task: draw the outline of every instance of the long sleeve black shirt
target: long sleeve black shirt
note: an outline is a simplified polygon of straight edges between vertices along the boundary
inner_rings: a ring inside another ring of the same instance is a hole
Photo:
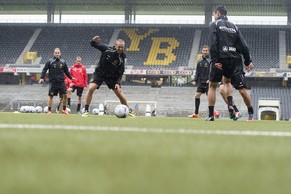
[[[251,58],[250,54],[249,49],[242,35],[238,29],[237,26],[230,22],[228,20],[226,16],[222,16],[217,20],[215,21],[210,24],[209,41],[210,51],[210,55],[212,63],[216,63],[219,62],[219,59],[232,58],[241,58],[241,55],[243,55],[245,61],[244,62],[246,66],[250,64],[251,62]]]
[[[208,79],[210,67],[210,61],[211,63],[209,56],[205,56],[204,58],[204,56],[200,58],[197,63],[196,70],[195,74],[194,81],[198,83],[206,83]]]
[[[72,77],[69,72],[68,67],[65,61],[66,60],[55,58],[51,58],[45,65],[42,71],[41,75],[41,79],[44,79],[45,75],[47,71],[48,70],[49,70],[48,77],[50,82],[64,82],[64,73],[68,78],[72,79]]]
[[[120,83],[123,74],[125,69],[126,56],[125,53],[120,53],[122,54],[117,53],[116,49],[107,45],[100,43],[95,43],[95,42],[91,40],[91,43],[90,41],[91,46],[101,51],[102,54],[95,70],[99,77],[100,76],[106,78],[112,79],[117,81],[117,83]]]

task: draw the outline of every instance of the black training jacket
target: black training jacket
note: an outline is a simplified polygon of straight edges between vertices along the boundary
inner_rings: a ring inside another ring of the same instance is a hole
[[[249,49],[242,35],[238,29],[237,26],[230,22],[228,20],[226,16],[222,16],[217,20],[215,21],[210,24],[209,33],[209,40],[210,52],[211,62],[214,63],[219,62],[219,59],[232,58],[241,58],[241,55],[243,55],[245,61],[244,62],[246,66],[250,64],[251,62],[251,58],[250,54]]]
[[[102,53],[99,61],[96,67],[96,72],[98,76],[115,80],[119,83],[120,83],[123,74],[125,69],[125,65],[126,57],[125,53],[118,54],[115,48],[116,47],[111,47],[107,45],[100,43],[95,43],[95,42],[91,40],[90,42],[91,46],[101,51]]]
[[[67,64],[66,64],[65,60],[56,58],[55,57],[50,59],[49,60],[45,65],[42,71],[41,75],[41,79],[44,79],[45,75],[47,71],[48,70],[49,70],[48,77],[50,82],[64,82],[64,73],[68,78],[72,79],[72,78],[69,72]]]
[[[210,60],[209,56],[204,56],[206,57],[202,57],[198,60],[195,74],[194,81],[200,83],[206,83],[208,81],[210,66]]]

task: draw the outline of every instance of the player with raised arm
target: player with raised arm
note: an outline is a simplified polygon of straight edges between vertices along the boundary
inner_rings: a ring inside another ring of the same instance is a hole
[[[90,105],[94,91],[100,87],[103,82],[107,83],[108,88],[113,90],[115,94],[119,99],[121,104],[128,106],[127,101],[121,89],[120,83],[125,69],[126,57],[124,52],[125,44],[124,40],[120,39],[117,39],[113,47],[106,45],[100,42],[100,37],[97,35],[92,38],[90,42],[91,46],[101,51],[101,56],[99,61],[92,76],[92,78],[90,82],[88,91],[86,96],[85,113],[81,116],[85,117],[88,116],[89,105]],[[129,116],[134,117],[134,113],[131,113],[131,108],[130,110]]]

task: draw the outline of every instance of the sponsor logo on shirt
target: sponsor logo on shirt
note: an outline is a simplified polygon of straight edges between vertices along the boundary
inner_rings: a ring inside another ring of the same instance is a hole
[[[233,51],[231,52],[236,52],[236,48],[234,47],[223,46],[222,49],[224,52]]]
[[[236,33],[236,30],[233,28],[229,28],[225,26],[219,26],[219,28],[222,32],[223,31],[230,33]]]

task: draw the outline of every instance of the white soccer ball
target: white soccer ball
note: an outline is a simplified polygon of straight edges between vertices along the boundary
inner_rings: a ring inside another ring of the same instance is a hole
[[[66,109],[69,114],[71,114],[71,109],[67,107]]]
[[[94,115],[98,115],[99,113],[99,109],[98,108],[94,108],[92,111],[93,116]]]
[[[126,118],[129,112],[129,108],[125,105],[121,104],[116,106],[114,111],[115,115],[119,118]]]
[[[30,107],[30,112],[32,113],[36,113],[35,107],[33,106]]]
[[[25,113],[29,113],[31,109],[30,106],[25,106]]]
[[[41,106],[37,106],[35,107],[36,113],[41,113],[43,109],[42,108]]]
[[[23,113],[27,112],[26,111],[26,106],[21,106],[20,108],[20,112]]]
[[[48,106],[45,106],[43,110],[44,113],[47,113],[48,111]]]

